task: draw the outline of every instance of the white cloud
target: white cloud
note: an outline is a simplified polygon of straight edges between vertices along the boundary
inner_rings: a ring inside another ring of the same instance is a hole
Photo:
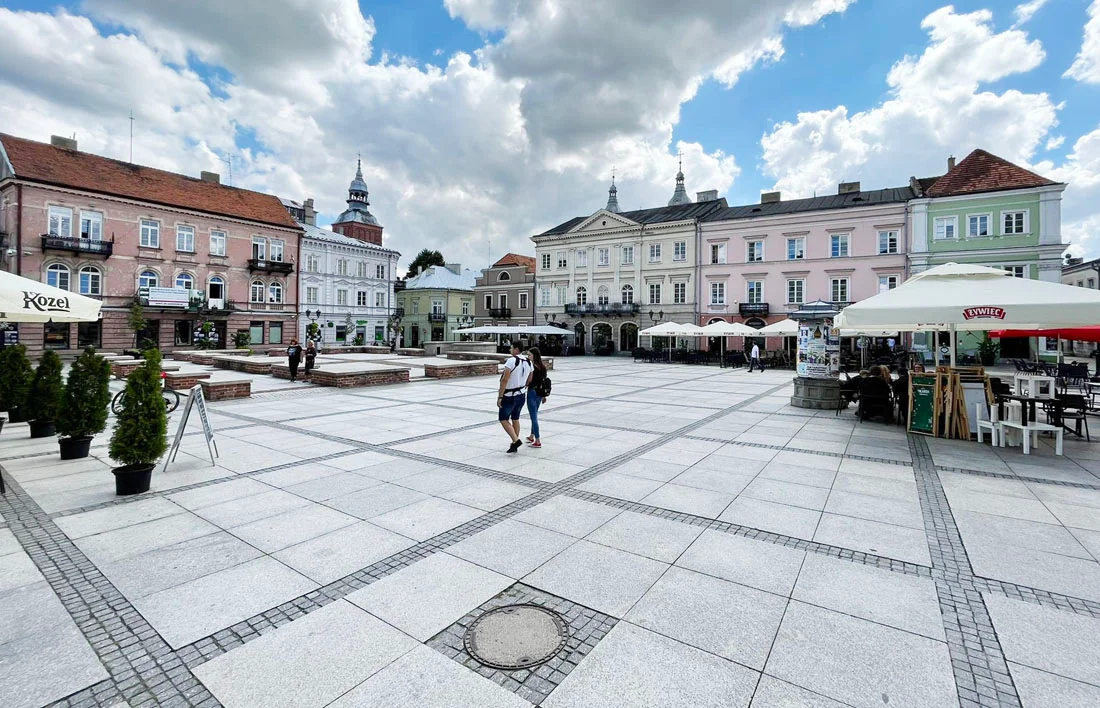
[[[1029,0],[1029,1],[1016,6],[1013,11],[1014,16],[1016,21],[1013,27],[1018,27],[1026,23],[1044,6],[1050,1],[1048,0]]]
[[[1060,148],[1064,144],[1065,140],[1065,135],[1057,135],[1059,136],[1054,136],[1048,139],[1045,146],[1045,150],[1054,150]]]
[[[1084,34],[1081,48],[1074,61],[1064,75],[1086,83],[1100,83],[1100,0],[1094,0],[1088,9],[1089,19],[1084,28]]]
[[[1033,169],[1046,177],[1069,184],[1063,196],[1062,226],[1063,240],[1073,244],[1072,251],[1077,255],[1100,255],[1100,210],[1096,209],[1100,201],[1100,126],[1079,138],[1073,144],[1073,150],[1061,166],[1047,160],[1034,165]]]

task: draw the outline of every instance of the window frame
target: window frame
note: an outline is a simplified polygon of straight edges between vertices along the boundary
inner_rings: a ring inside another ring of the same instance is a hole
[[[765,302],[764,297],[764,280],[751,279],[746,281],[746,303],[751,304],[761,304]]]
[[[746,241],[746,263],[762,263],[764,260],[764,242],[762,239]],[[758,257],[754,254],[759,246],[759,255]]]
[[[557,251],[557,269],[568,269],[568,251]]]
[[[687,284],[684,282],[673,282],[673,304],[686,304],[687,300]]]
[[[267,239],[256,236],[251,236],[251,250],[252,258],[258,261],[267,261]]]
[[[992,222],[992,212],[985,212],[983,213],[975,213],[966,215],[967,230],[966,239],[979,238],[989,238],[994,234],[991,230]],[[972,221],[984,218],[986,223],[985,230],[986,234],[971,234]]]
[[[850,278],[846,277],[830,278],[830,294],[832,297],[831,302],[837,303],[838,302],[850,303]],[[839,293],[838,284],[843,284],[844,298],[836,297]]]
[[[155,270],[149,269],[145,269],[138,274],[138,288],[145,287],[151,288],[154,287],[159,287],[159,281],[160,275]],[[152,280],[151,284],[142,285],[143,279],[146,279],[146,275],[150,275]]]
[[[725,287],[726,283],[723,281],[712,281],[710,284],[710,305],[715,306],[722,306],[726,305]]]
[[[805,260],[805,237],[789,237],[787,240],[787,260]],[[792,255],[792,247],[795,243],[799,244],[796,250],[797,255]]]
[[[830,258],[845,258],[850,257],[850,232],[830,234]]]
[[[958,217],[957,216],[949,216],[933,217],[933,241],[937,241],[958,240]],[[944,236],[938,236],[940,223],[945,224]],[[948,225],[951,229],[952,235],[946,235],[946,228]]]
[[[249,303],[262,304],[266,302],[266,295],[267,289],[266,284],[261,280],[255,279],[250,282],[250,289],[249,287],[250,296]],[[257,297],[257,286],[258,288],[259,297]]]
[[[57,205],[50,205],[48,209],[47,231],[50,235],[62,238],[72,238],[73,228],[73,208]],[[62,233],[61,224],[66,222],[67,226],[66,232]],[[56,217],[58,227],[55,232],[53,223]]]
[[[628,283],[622,285],[620,289],[620,298],[621,304],[634,304],[634,287]]]
[[[576,249],[575,254],[575,267],[578,268],[587,268],[587,258],[588,252],[586,248]]]
[[[386,293],[382,292],[375,292],[375,308],[385,308],[385,297]]]
[[[317,304],[319,294],[319,290],[318,286],[306,286],[305,291],[305,296],[306,304]]]
[[[46,267],[46,284],[70,292],[72,276],[72,270],[67,264],[54,262]],[[59,278],[63,275],[65,284],[61,286]],[[51,273],[56,273],[57,275],[51,283]]]
[[[186,289],[190,290],[194,289],[195,282],[195,278],[191,273],[180,271],[182,272],[177,273],[173,281],[173,287],[177,289]],[[181,279],[185,279],[185,282],[189,282],[190,286],[185,288],[180,285]]]
[[[268,284],[268,304],[283,304],[285,296],[285,289],[280,281],[275,280]]]
[[[884,229],[878,231],[878,255],[895,255],[899,253],[900,243],[900,235],[898,230],[892,229]],[[885,250],[883,240],[886,237]]]
[[[285,243],[283,240],[275,239],[268,239],[268,256],[267,260],[273,262],[282,262],[285,254]]]
[[[545,287],[540,289],[540,307],[550,307],[552,299],[551,296],[551,288]]]
[[[525,291],[520,293],[519,294],[519,305],[518,309],[523,310],[529,309],[529,294]]]
[[[102,212],[94,210],[80,210],[79,235],[80,238],[98,242],[102,241],[102,233],[104,216]],[[98,227],[95,235],[84,236],[84,225],[85,221]]]
[[[597,250],[597,267],[609,267],[610,263],[610,248],[604,247],[599,247]]]
[[[582,306],[587,304],[587,288],[582,285],[576,287],[574,292],[575,296],[574,303]]]
[[[348,306],[348,290],[345,288],[337,288],[336,291],[336,306]]]
[[[1001,212],[1001,235],[1006,235],[1015,236],[1030,234],[1030,210],[1024,209],[1022,210],[1006,210]],[[1021,231],[1014,230],[1010,231],[1005,228],[1005,222],[1008,217],[1017,215],[1022,216],[1021,223]]]
[[[711,262],[712,265],[723,264],[727,264],[727,244],[723,243],[710,244]]]
[[[176,252],[185,253],[195,253],[195,227],[185,224],[176,224],[176,233],[175,248]],[[189,238],[190,244],[190,248],[185,247]],[[184,247],[181,247],[181,241],[182,243]]]
[[[878,276],[878,293],[882,293],[896,288],[900,284],[900,280],[899,276],[895,274]],[[884,281],[886,286],[885,290],[883,289]],[[890,284],[891,280],[893,284],[891,288]]]
[[[103,273],[98,267],[90,265],[85,265],[80,268],[78,272],[78,293],[87,296],[102,296],[103,277]],[[84,277],[85,273],[90,274],[94,273],[96,280],[96,287],[93,292],[93,288],[84,289]]]
[[[502,271],[498,273],[498,282],[510,282],[511,280],[510,274],[506,271]]]
[[[685,262],[687,259],[687,241],[675,241],[674,243],[673,262]]]
[[[223,257],[227,256],[228,238],[228,234],[223,230],[212,229],[210,232],[210,256],[216,256]],[[220,247],[216,247],[216,244],[220,244]]]
[[[632,245],[621,246],[621,265],[626,266],[632,266],[635,264],[634,255],[634,246]]]
[[[658,264],[662,262],[662,252],[661,243],[649,243],[648,254],[649,257],[648,262],[651,264]]]
[[[805,303],[805,278],[791,278],[786,280],[787,286],[787,304],[792,305],[800,305]],[[792,298],[793,293],[792,290],[797,283],[797,299]]]
[[[650,283],[648,288],[649,300],[649,304],[656,305],[662,304],[662,283]],[[655,293],[657,297],[653,297]]]
[[[551,270],[551,254],[548,252],[541,254],[541,264],[543,270]]]
[[[139,222],[139,248],[160,249],[160,234],[161,224],[159,220],[151,219],[141,219]]]
[[[363,261],[356,261],[356,278],[367,278],[367,264]]]

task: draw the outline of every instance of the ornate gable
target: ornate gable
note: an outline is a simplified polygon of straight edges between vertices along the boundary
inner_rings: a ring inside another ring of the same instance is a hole
[[[620,214],[612,212],[606,209],[600,209],[593,215],[579,223],[567,232],[571,234],[634,226],[639,226],[638,222],[629,219]]]

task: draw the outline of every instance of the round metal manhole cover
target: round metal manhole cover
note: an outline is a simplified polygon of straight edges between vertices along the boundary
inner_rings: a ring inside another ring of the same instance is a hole
[[[481,663],[493,668],[509,670],[527,668],[547,661],[560,651],[567,641],[569,633],[567,625],[559,615],[547,609],[533,605],[511,605],[486,612],[469,627],[465,636],[465,646],[470,655]]]

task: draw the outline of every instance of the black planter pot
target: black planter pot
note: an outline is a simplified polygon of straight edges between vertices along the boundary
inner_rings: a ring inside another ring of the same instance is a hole
[[[129,465],[112,469],[115,476],[116,495],[125,496],[143,493],[149,490],[151,478],[151,473],[156,464],[143,464],[139,465]]]
[[[29,425],[31,438],[40,438],[51,437],[56,434],[54,421],[30,421]]]
[[[8,420],[13,423],[22,423],[27,421],[25,415],[20,408],[17,407],[7,412],[8,416]]]
[[[65,460],[79,459],[88,457],[93,436],[86,436],[82,437],[71,437],[59,439],[60,459]]]

